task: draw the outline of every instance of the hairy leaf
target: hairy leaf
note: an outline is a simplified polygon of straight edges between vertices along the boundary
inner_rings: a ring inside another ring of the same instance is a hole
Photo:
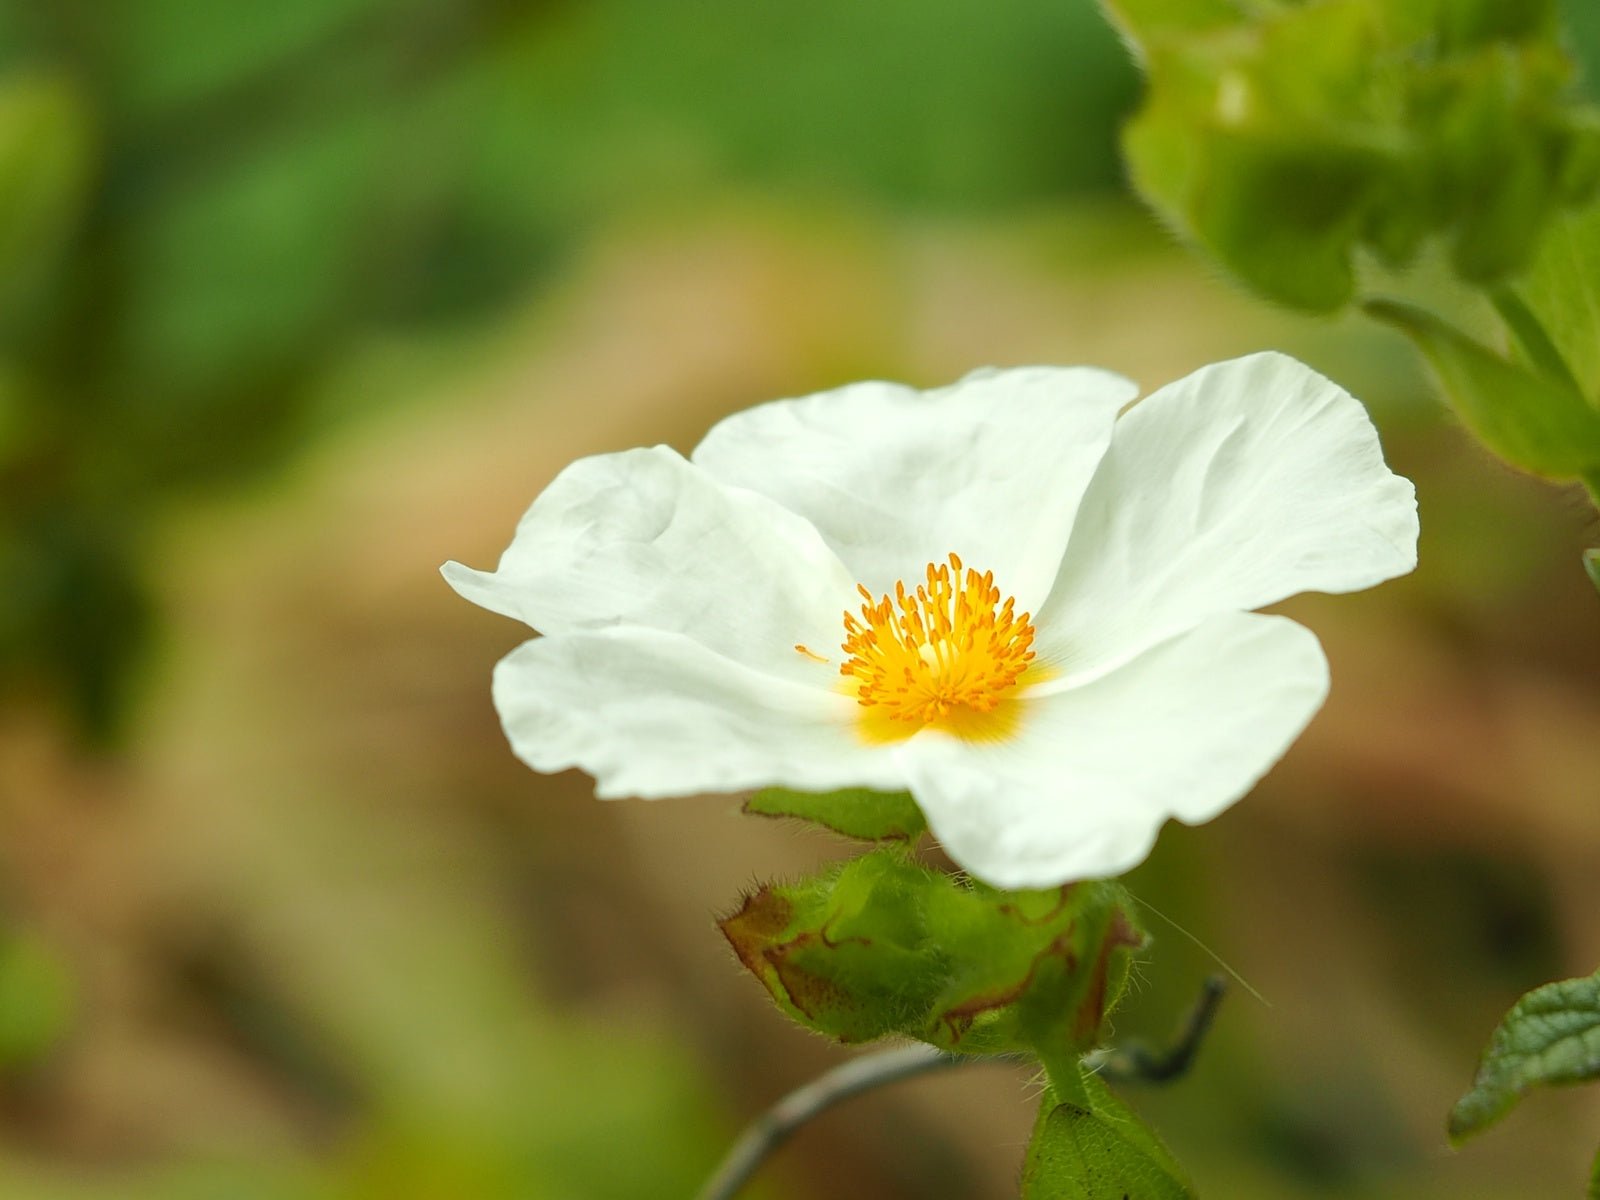
[[[1025,1161],[1021,1200],[1191,1200],[1196,1193],[1166,1147],[1095,1075],[1084,1077],[1084,1099],[1061,1102],[1052,1090],[1046,1092]]]
[[[1592,976],[1549,983],[1528,993],[1517,1002],[1492,1035],[1471,1090],[1458,1101],[1450,1114],[1448,1128],[1452,1140],[1458,1141],[1483,1130],[1504,1116],[1528,1089],[1536,1085],[1572,1084],[1600,1078],[1600,970]]]

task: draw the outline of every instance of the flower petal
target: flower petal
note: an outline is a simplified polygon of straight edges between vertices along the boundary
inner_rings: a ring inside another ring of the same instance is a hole
[[[810,396],[765,404],[728,417],[713,428],[692,454],[692,461],[725,482],[763,493],[814,524],[856,578],[876,594],[891,591],[896,580],[920,581],[927,563],[940,563],[954,550],[979,571],[993,570],[997,585],[1024,610],[1038,608],[1049,588],[1085,488],[1107,444],[1116,412],[1138,394],[1133,383],[1093,368],[1026,368],[978,372],[949,387],[923,393],[892,383],[868,382]]]
[[[685,634],[719,653],[772,674],[830,689],[838,686],[838,670],[795,651],[797,643],[835,659],[842,636],[842,613],[856,598],[853,580],[811,526],[767,497],[722,485],[665,446],[581,459],[563,470],[527,511],[494,573],[482,572],[451,562],[442,569],[447,582],[469,601],[524,621],[547,635],[619,625],[636,625]]]
[[[1281,756],[1324,701],[1328,681],[1326,663],[1315,635],[1284,617],[1237,613],[1218,616],[1088,684],[1028,701],[1020,726],[1004,740],[969,743],[928,728],[898,749],[913,795],[951,857],[984,881],[1003,888],[1044,887],[1071,880],[1115,876],[1143,861],[1168,816],[1193,824],[1210,820],[1242,796]]]
[[[777,680],[734,662],[681,635],[633,626],[538,638],[521,645],[495,667],[493,692],[496,706],[515,754],[536,771],[553,772],[577,766],[595,777],[598,796],[655,798],[781,785],[803,790],[826,791],[853,785],[901,791],[906,786],[889,750],[863,742],[855,733],[856,704],[845,695]]]
[[[1301,591],[1346,592],[1366,588],[1414,568],[1418,530],[1414,488],[1386,467],[1375,429],[1362,406],[1344,390],[1288,356],[1265,353],[1207,367],[1150,395],[1122,417],[1084,500],[1054,587],[1036,622],[1036,650],[1069,678],[1073,672],[1104,670],[1216,613],[1257,608]]]

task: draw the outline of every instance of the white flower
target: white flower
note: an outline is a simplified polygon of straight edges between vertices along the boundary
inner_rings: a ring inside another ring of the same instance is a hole
[[[1201,369],[1117,415],[1137,394],[1129,381],[1093,368],[986,370],[929,393],[878,381],[751,408],[717,424],[687,460],[665,446],[586,458],[567,467],[529,509],[494,574],[447,563],[443,574],[462,596],[541,631],[497,665],[493,696],[515,753],[540,772],[579,767],[593,775],[600,797],[658,797],[759,788],[910,790],[951,858],[990,884],[1015,889],[1118,874],[1142,861],[1166,818],[1203,823],[1234,803],[1284,752],[1325,699],[1328,667],[1313,634],[1287,619],[1248,611],[1306,589],[1342,594],[1412,570],[1418,531],[1413,487],[1386,468],[1373,425],[1351,395],[1287,356],[1261,354]]]

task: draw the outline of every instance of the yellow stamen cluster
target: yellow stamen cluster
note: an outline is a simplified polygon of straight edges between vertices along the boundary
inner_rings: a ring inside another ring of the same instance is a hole
[[[894,598],[885,595],[876,602],[865,586],[857,585],[864,600],[859,616],[846,612],[843,675],[853,678],[860,705],[875,706],[892,719],[920,725],[935,721],[962,707],[981,712],[992,712],[1033,660],[1030,614],[1014,615],[1014,596],[1002,603],[991,572],[963,571],[961,559],[952,552],[946,565],[928,564],[925,581],[909,593],[903,581],[896,584]]]

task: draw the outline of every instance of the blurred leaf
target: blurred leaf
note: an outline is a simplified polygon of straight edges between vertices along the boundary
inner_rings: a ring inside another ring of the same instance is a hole
[[[913,205],[963,209],[1055,200],[1067,190],[1110,190],[1120,182],[1113,125],[1135,100],[1137,80],[1111,31],[1090,4],[1010,1],[998,7],[961,0],[819,0],[801,7],[772,0],[701,0],[692,31],[675,7],[652,0],[599,0],[571,7],[566,19],[515,62],[507,88],[516,101],[486,118],[517,123],[525,171],[538,190],[585,196],[576,218],[621,205],[634,210],[641,195],[663,192],[692,197],[732,179],[804,191],[849,192]]]
[[[60,263],[60,259],[82,216],[94,175],[96,149],[93,117],[77,86],[65,74],[38,72],[14,73],[0,80],[0,318],[9,317]]]
[[[1548,0],[1324,0],[1315,4],[1255,5],[1228,18],[1228,4],[1196,1],[1167,10],[1156,4],[1106,0],[1113,17],[1141,41],[1149,83],[1145,103],[1123,134],[1135,186],[1160,213],[1266,298],[1311,312],[1336,310],[1354,297],[1354,254],[1364,248],[1392,266],[1404,265],[1428,235],[1448,238],[1457,272],[1474,283],[1498,280],[1526,265],[1545,226],[1564,206],[1585,202],[1600,185],[1600,123],[1594,110],[1580,103],[1572,86],[1572,64],[1557,42],[1553,3]]]
[[[1102,5],[1126,36],[1138,43],[1147,45],[1163,38],[1222,28],[1238,23],[1242,17],[1240,6],[1228,0],[1102,0]]]
[[[49,1051],[66,1031],[74,1010],[74,985],[65,965],[49,945],[32,934],[14,932],[0,941],[0,1072],[26,1067]]]
[[[1112,882],[1088,882],[1046,891],[1009,893],[962,882],[913,863],[896,847],[863,855],[797,884],[763,886],[720,925],[739,957],[785,1011],[805,1025],[844,1042],[859,1042],[898,1032],[955,1051],[982,1053],[1031,1048],[1047,1059],[1075,1059],[1097,1044],[1126,979],[1128,950],[1144,941],[1125,911],[1125,894]]]
[[[1497,287],[1489,291],[1489,299],[1510,333],[1515,347],[1536,374],[1581,394],[1582,390],[1544,326],[1516,293],[1509,288]]]
[[[126,225],[124,339],[133,392],[152,378],[164,382],[164,407],[225,402],[237,384],[287,358],[318,356],[352,318],[369,239],[383,207],[386,169],[398,165],[400,131],[375,110],[359,110],[330,116],[312,127],[289,131],[179,185]],[[191,414],[179,414],[167,434],[179,433]],[[147,407],[151,398],[142,394],[134,402]]]
[[[1583,558],[1586,571],[1598,590],[1600,590],[1600,549],[1592,549],[1584,551]]]
[[[1093,1074],[1083,1077],[1086,1102],[1059,1101],[1053,1090],[1046,1090],[1027,1154],[1022,1181],[1021,1200],[1192,1200],[1195,1192],[1171,1154],[1153,1133]]]
[[[35,509],[0,513],[0,549],[0,565],[11,585],[0,591],[0,675],[31,681],[46,679],[83,736],[89,743],[104,744],[111,738],[151,621],[151,601],[137,562],[141,541],[122,513],[94,510],[48,498],[30,497]]]
[[[1527,274],[1515,284],[1515,294],[1525,303],[1531,315],[1548,335],[1549,342],[1585,397],[1600,408],[1600,204],[1564,215],[1553,221]]]
[[[1600,971],[1589,977],[1559,981],[1532,990],[1516,1003],[1493,1034],[1471,1090],[1458,1101],[1450,1114],[1448,1128],[1451,1139],[1456,1142],[1483,1130],[1503,1117],[1528,1089],[1536,1085],[1572,1084],[1600,1078]]]
[[[216,100],[218,92],[257,80],[266,73],[289,64],[350,28],[358,18],[386,10],[391,22],[407,7],[392,0],[282,0],[267,6],[247,0],[214,0],[198,6],[185,0],[139,0],[121,7],[115,38],[108,43],[116,58],[119,112],[140,121],[169,115],[183,106]]]
[[[1428,311],[1394,301],[1369,301],[1364,308],[1372,316],[1399,329],[1415,343],[1432,364],[1451,403],[1464,422],[1492,450],[1514,466],[1550,478],[1571,479],[1600,466],[1600,413],[1569,387],[1514,366]]]
[[[1128,128],[1125,144],[1134,178],[1146,192],[1158,190],[1155,180],[1175,178],[1192,235],[1250,286],[1278,302],[1310,311],[1331,311],[1348,302],[1355,288],[1349,248],[1361,221],[1360,201],[1378,183],[1373,156],[1359,147],[1297,141],[1288,130],[1216,133],[1197,155],[1191,131],[1143,117]]]
[[[804,793],[782,788],[767,788],[756,793],[744,804],[744,812],[761,815],[793,818],[813,822],[846,836],[873,841],[914,839],[926,829],[925,819],[908,792],[887,793],[855,788],[825,793]]]

